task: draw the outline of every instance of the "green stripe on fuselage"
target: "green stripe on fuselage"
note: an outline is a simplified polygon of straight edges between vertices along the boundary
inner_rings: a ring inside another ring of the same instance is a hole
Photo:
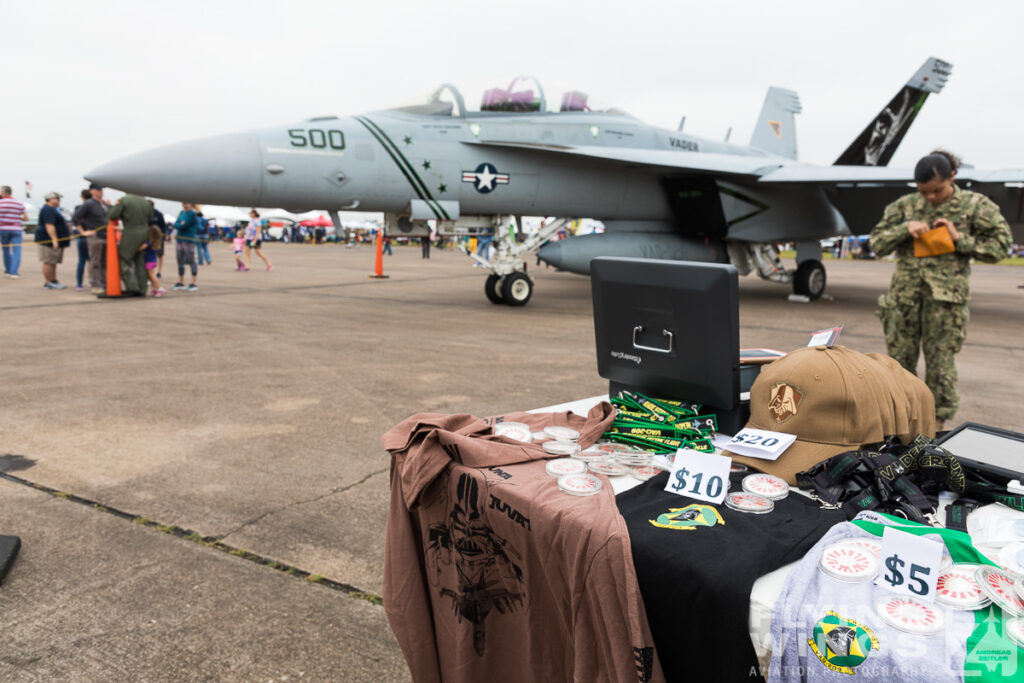
[[[382,128],[369,118],[357,116],[356,120],[363,124],[385,149],[402,172],[421,199],[425,201],[438,219],[450,220],[450,216],[444,209],[432,196],[427,186],[419,176],[415,169],[398,147],[390,138]]]

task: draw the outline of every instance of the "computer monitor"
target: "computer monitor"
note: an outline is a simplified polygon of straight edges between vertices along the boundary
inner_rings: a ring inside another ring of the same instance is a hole
[[[598,372],[612,383],[637,389],[652,396],[671,397],[697,401],[722,411],[736,409],[739,396],[739,364],[738,273],[732,265],[663,260],[600,257],[590,262]]]

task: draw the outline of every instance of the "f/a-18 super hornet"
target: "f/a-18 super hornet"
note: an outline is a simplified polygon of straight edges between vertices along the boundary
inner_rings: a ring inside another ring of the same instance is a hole
[[[490,270],[484,290],[491,301],[523,306],[533,293],[524,258],[539,247],[539,258],[560,269],[586,274],[595,256],[620,256],[733,263],[742,274],[755,271],[763,278],[792,286],[795,292],[817,299],[824,292],[826,279],[819,239],[868,232],[887,203],[908,190],[913,170],[885,167],[930,93],[941,91],[952,65],[931,57],[831,166],[798,162],[794,116],[802,109],[796,92],[770,87],[749,145],[737,145],[650,126],[619,110],[596,107],[582,91],[565,91],[555,112],[538,82],[521,76],[507,87],[487,90],[477,111],[468,111],[463,95],[451,84],[442,85],[423,103],[348,117],[319,117],[291,125],[206,138],[170,145],[113,161],[86,174],[89,180],[126,191],[169,199],[238,206],[277,206],[295,211],[324,209],[337,219],[337,210],[383,211],[390,235],[469,234],[481,229],[494,232],[494,255],[489,261],[470,255]],[[1020,189],[1004,183],[1024,181],[1021,170],[984,171],[963,167],[957,177],[994,198],[1012,222],[1021,223]],[[544,243],[574,218],[598,218],[605,232]],[[525,239],[517,240],[514,227],[522,216],[559,216]],[[796,243],[796,270],[785,269],[779,257],[779,243]]]

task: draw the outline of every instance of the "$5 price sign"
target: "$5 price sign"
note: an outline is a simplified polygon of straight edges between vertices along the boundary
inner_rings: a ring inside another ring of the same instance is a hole
[[[715,503],[720,503],[724,500],[728,487],[731,458],[719,455],[699,452],[688,449],[679,449],[675,459],[672,472],[665,487],[666,491],[699,500]]]
[[[936,585],[943,554],[943,543],[910,534],[891,527],[886,527],[883,532],[881,560],[883,568],[879,573],[876,584],[883,586],[894,593],[901,593],[927,601],[934,601]]]

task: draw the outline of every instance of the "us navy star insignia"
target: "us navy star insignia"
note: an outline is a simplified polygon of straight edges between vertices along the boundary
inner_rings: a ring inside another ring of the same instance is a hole
[[[478,192],[486,194],[491,192],[495,189],[496,185],[508,184],[510,179],[509,173],[499,173],[494,165],[484,161],[473,171],[463,171],[462,176],[462,182],[468,182],[473,183],[475,188]]]

